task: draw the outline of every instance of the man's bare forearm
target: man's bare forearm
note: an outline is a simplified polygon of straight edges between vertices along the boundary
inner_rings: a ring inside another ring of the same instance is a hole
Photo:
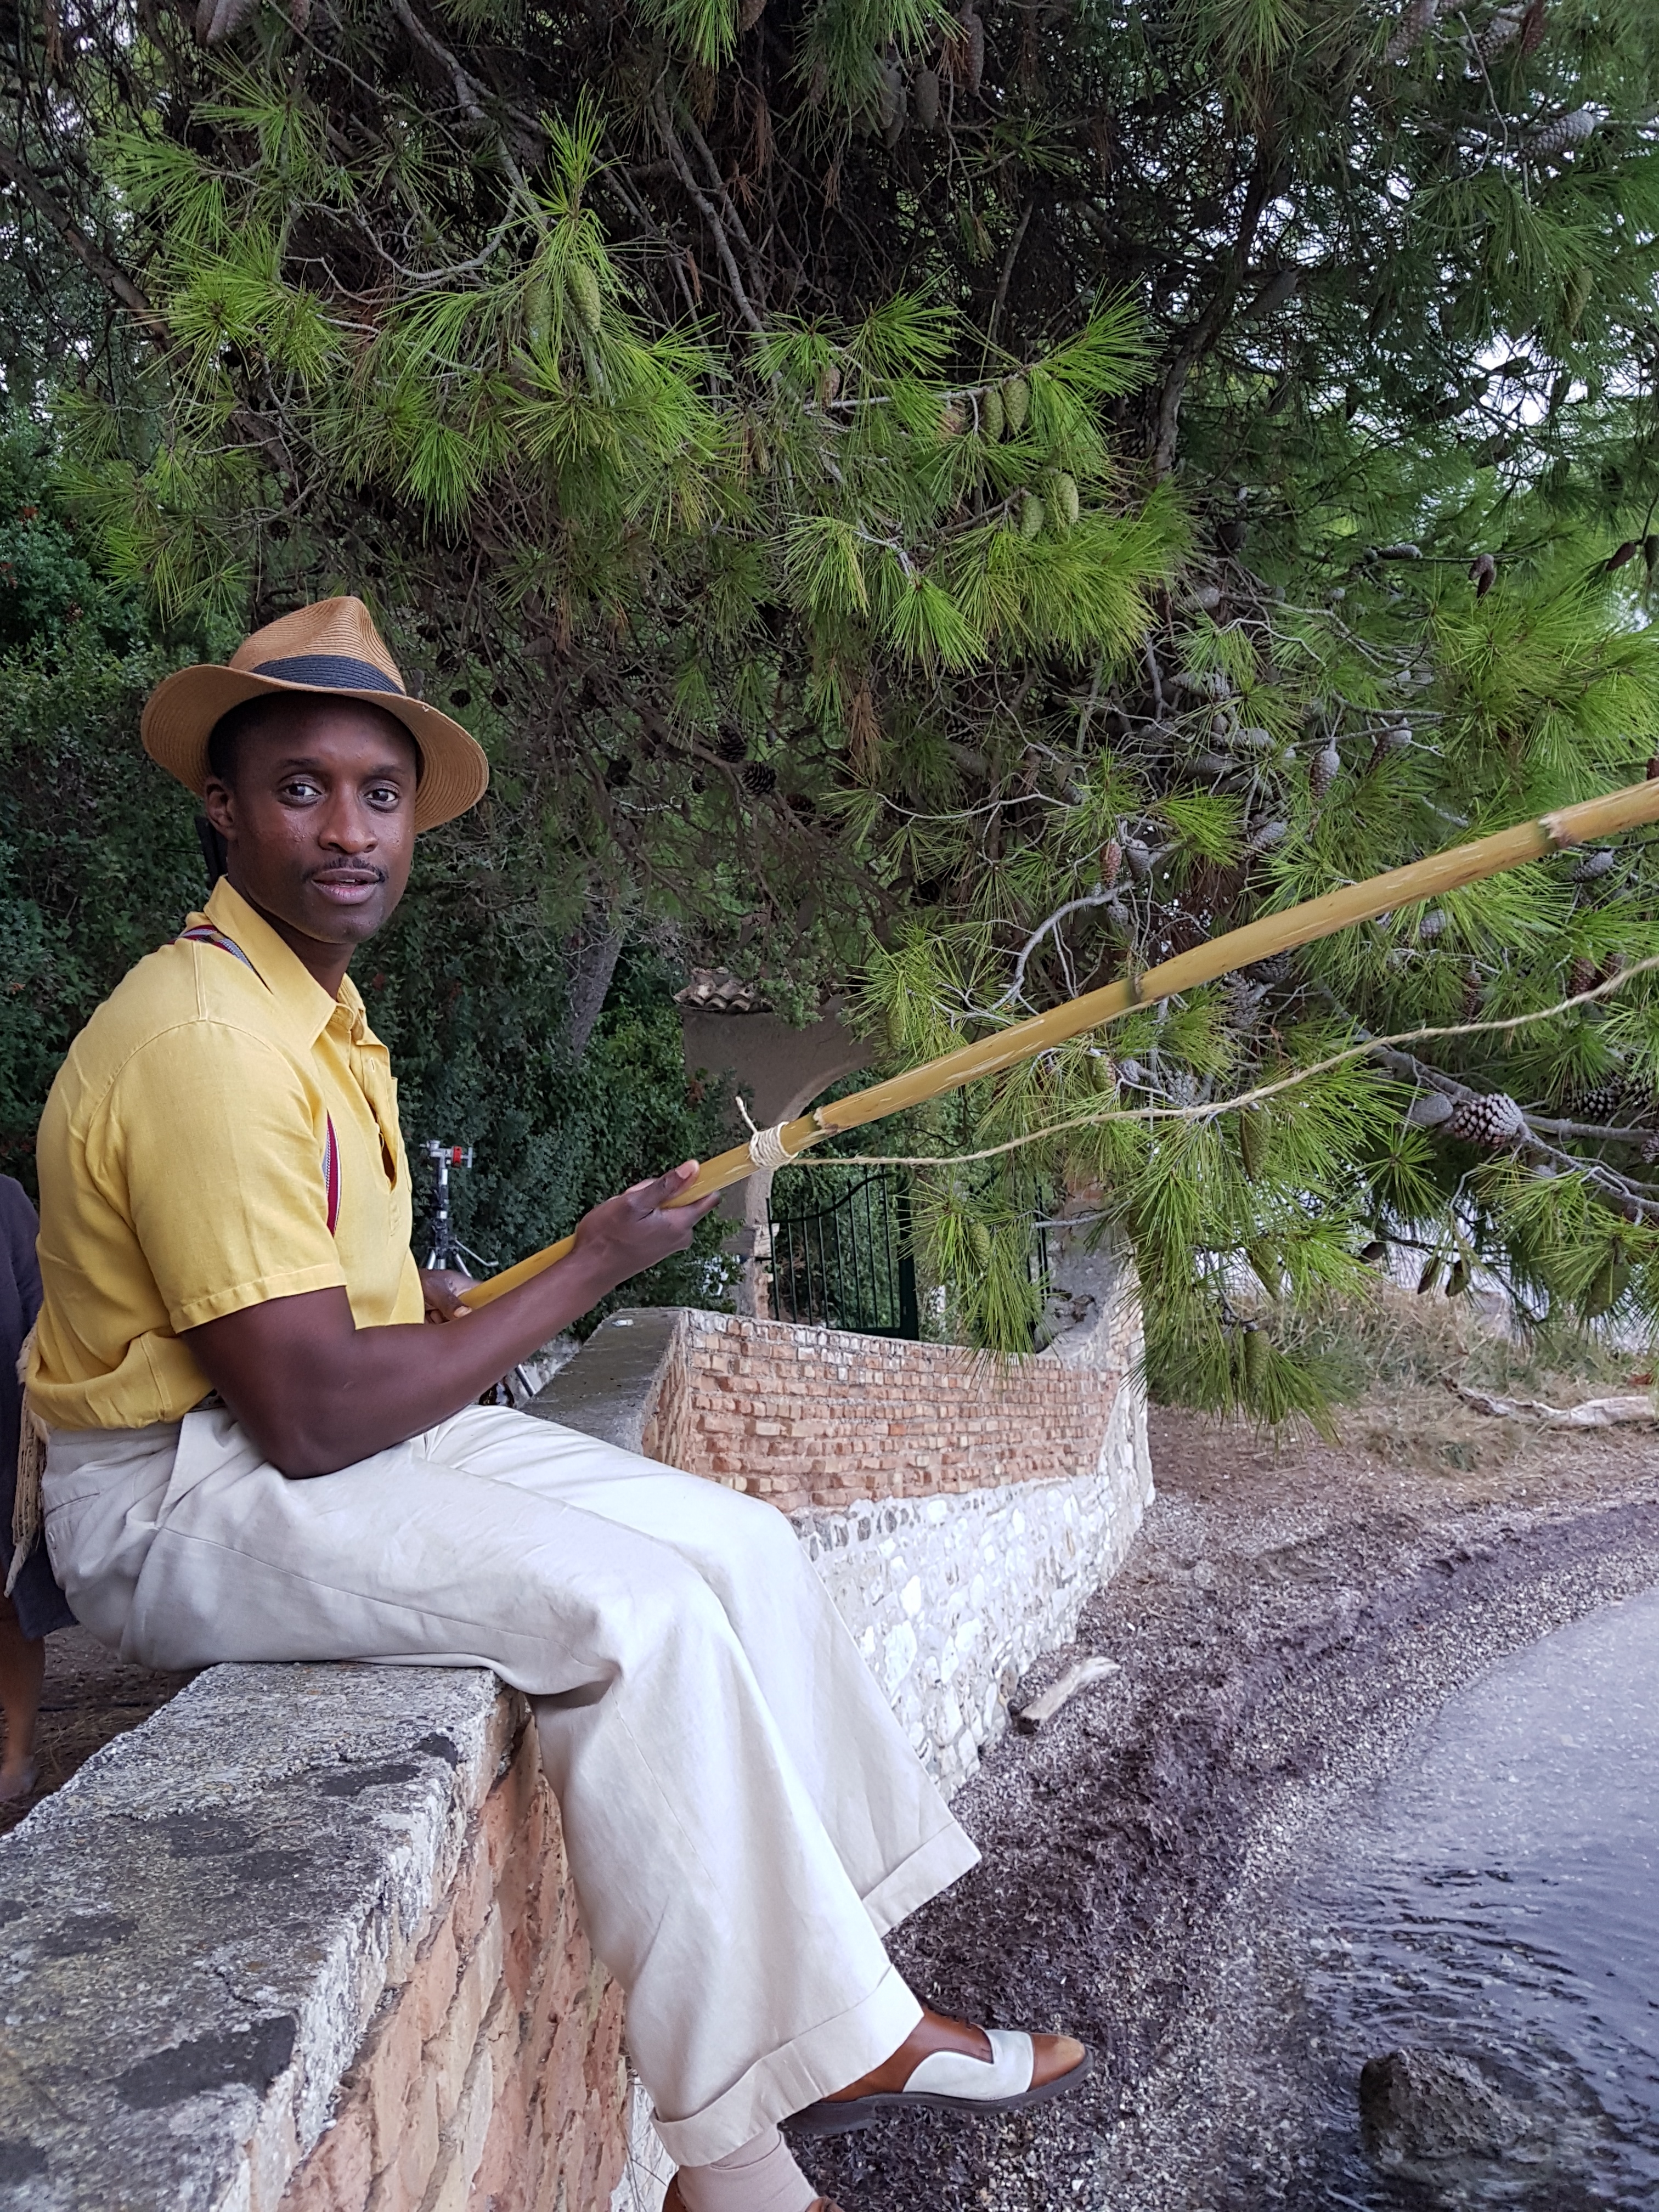
[[[482,1310],[447,1322],[356,1328],[344,1289],[328,1289],[265,1302],[188,1331],[185,1339],[207,1377],[258,1447],[284,1474],[297,1478],[329,1474],[451,1417],[623,1282],[672,1251],[684,1249],[708,1206],[666,1210],[662,1203],[690,1179],[694,1166],[613,1199],[586,1218],[570,1255]]]
[[[328,1474],[452,1416],[587,1310],[615,1285],[574,1254],[481,1313],[441,1326],[420,1323],[356,1329],[344,1291],[324,1291],[276,1301],[189,1332],[190,1346],[220,1394],[263,1452],[289,1476]]]

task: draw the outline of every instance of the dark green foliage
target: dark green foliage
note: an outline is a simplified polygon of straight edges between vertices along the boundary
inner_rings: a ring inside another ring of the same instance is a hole
[[[172,933],[202,890],[202,866],[187,800],[144,762],[133,737],[143,696],[166,664],[148,635],[134,595],[105,584],[76,547],[40,434],[14,421],[0,441],[0,1163],[32,1183],[32,1143],[41,1103],[70,1036],[134,961]]]
[[[33,1131],[52,1077],[73,1033],[132,963],[173,934],[207,888],[191,799],[142,755],[136,732],[144,694],[185,645],[161,646],[134,595],[100,579],[64,514],[59,477],[40,433],[14,420],[0,449],[0,1164],[31,1183]],[[422,847],[408,900],[386,935],[358,958],[359,982],[399,1071],[402,1116],[420,1191],[428,1179],[416,1147],[429,1135],[475,1145],[477,1165],[453,1179],[453,1213],[465,1241],[503,1263],[562,1234],[599,1198],[716,1143],[715,1110],[689,1100],[670,974],[643,948],[625,954],[585,1056],[574,1061],[566,1038],[566,972],[558,942],[539,921],[535,886],[496,866],[488,901],[468,896],[465,855],[436,839]],[[723,1278],[714,1228],[700,1232],[697,1252],[629,1285],[629,1300],[718,1299]]]

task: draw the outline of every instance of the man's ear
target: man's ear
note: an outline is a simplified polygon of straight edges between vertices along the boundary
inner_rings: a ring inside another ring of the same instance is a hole
[[[221,837],[228,840],[235,835],[234,794],[233,788],[221,779],[210,776],[204,785],[202,795],[204,811],[210,823]]]

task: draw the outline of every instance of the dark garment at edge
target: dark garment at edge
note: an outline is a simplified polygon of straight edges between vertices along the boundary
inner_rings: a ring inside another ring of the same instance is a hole
[[[0,1556],[9,1570],[11,1555],[9,1534],[15,1499],[21,1398],[15,1370],[22,1344],[42,1302],[36,1250],[37,1218],[25,1190],[12,1178],[0,1176]],[[37,1541],[20,1575],[12,1599],[24,1634],[32,1639],[74,1623],[74,1617],[52,1571],[43,1541]]]

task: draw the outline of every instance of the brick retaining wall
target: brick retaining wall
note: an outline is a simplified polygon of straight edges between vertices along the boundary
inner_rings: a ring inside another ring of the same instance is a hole
[[[641,1432],[646,1455],[716,1479],[793,1513],[882,1498],[911,1498],[1053,1480],[1093,1468],[1134,1348],[1139,1316],[1126,1304],[1103,1364],[1080,1370],[1045,1359],[1005,1366],[963,1349],[685,1310]]]
[[[621,2056],[622,1994],[593,1961],[579,1923],[554,1800],[541,1771],[535,1734],[523,1699],[510,1695],[517,1745],[472,1823],[453,1881],[438,1903],[405,1981],[389,1992],[344,2076],[331,2126],[281,2197],[280,2212],[524,2212],[605,2206],[622,2176],[626,2075]]]

